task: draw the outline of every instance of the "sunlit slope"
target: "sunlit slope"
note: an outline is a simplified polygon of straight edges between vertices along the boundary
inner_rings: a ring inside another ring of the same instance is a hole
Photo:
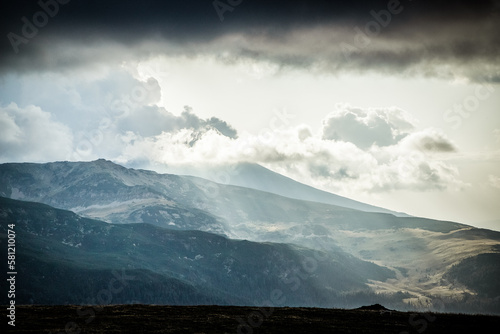
[[[499,253],[500,233],[487,230],[482,230],[458,223],[411,217],[397,217],[390,214],[365,212],[322,203],[294,199],[248,188],[218,184],[201,178],[156,173],[149,171],[128,169],[104,160],[85,163],[17,164],[0,165],[0,195],[13,198],[46,203],[59,208],[70,209],[82,215],[113,223],[148,223],[173,230],[198,230],[215,233],[234,239],[245,239],[258,242],[286,243],[328,252],[344,251],[360,259],[371,261],[397,272],[397,277],[387,280],[373,280],[370,284],[376,292],[408,291],[411,295],[406,302],[425,306],[435,297],[461,300],[467,296],[479,296],[495,301],[496,281],[491,278],[500,264],[492,258],[480,258],[481,270],[485,274],[486,287],[481,285],[481,276],[471,281],[461,277],[475,262],[467,259],[490,253]],[[500,305],[500,297],[496,303]]]

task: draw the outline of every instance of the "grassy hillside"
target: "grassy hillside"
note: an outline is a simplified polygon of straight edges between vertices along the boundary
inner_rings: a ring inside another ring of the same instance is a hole
[[[19,268],[19,303],[56,304],[85,303],[96,298],[102,289],[107,289],[115,271],[133,277],[124,291],[112,296],[113,301],[123,303],[132,302],[168,304],[225,304],[254,305],[269,298],[273,291],[279,290],[286,294],[286,305],[333,305],[338,302],[338,295],[345,292],[367,289],[366,283],[371,279],[384,280],[395,276],[392,271],[358,259],[342,252],[327,253],[287,244],[259,243],[242,240],[232,240],[219,235],[198,231],[180,231],[170,230],[147,224],[114,225],[81,217],[71,212],[52,208],[43,204],[0,198],[0,231],[6,234],[7,224],[16,224],[17,258]]]
[[[141,268],[195,285],[201,281],[204,285],[216,284],[214,288],[225,292],[228,286],[247,300],[255,300],[248,288],[257,285],[247,280],[250,276],[260,284],[281,288],[283,281],[294,282],[285,269],[301,268],[301,260],[317,252],[328,254],[329,260],[312,274],[302,275],[308,278],[300,298],[290,300],[295,305],[333,306],[332,299],[346,301],[342,296],[365,289],[388,297],[405,293],[404,304],[409,307],[438,309],[444,300],[455,309],[462,303],[464,312],[500,312],[500,301],[494,285],[499,266],[497,259],[491,256],[481,258],[481,275],[468,275],[474,268],[474,262],[464,260],[491,253],[500,253],[500,233],[471,227],[459,223],[412,217],[398,217],[389,214],[365,212],[327,204],[294,199],[248,188],[218,184],[199,178],[156,173],[149,171],[129,169],[104,160],[94,162],[33,164],[0,164],[0,193],[12,198],[46,203],[60,208],[73,210],[81,216],[129,226],[110,225],[82,231],[72,231],[60,236],[56,243],[86,251],[103,252],[98,258],[105,262],[104,270],[110,262]],[[259,244],[259,249],[269,251],[265,257],[246,259],[242,251],[254,252],[251,247],[244,247],[235,240],[247,240]],[[193,230],[209,232],[221,238],[212,250],[201,246],[209,236],[197,236]],[[170,239],[185,240],[181,245],[173,243],[171,247],[149,235],[170,235]],[[145,248],[144,239],[133,246],[128,241],[133,233],[136,238],[147,238],[149,245]],[[162,228],[150,233],[146,224],[152,224]],[[156,258],[155,252],[177,256]],[[196,250],[195,254],[187,252],[186,246]],[[254,262],[258,262],[251,276],[247,271],[254,268]],[[100,260],[87,265],[97,266]],[[213,258],[219,253],[225,258]],[[239,256],[244,258],[240,261],[234,260]],[[247,276],[235,277],[236,273]],[[275,255],[284,253],[283,258]]]

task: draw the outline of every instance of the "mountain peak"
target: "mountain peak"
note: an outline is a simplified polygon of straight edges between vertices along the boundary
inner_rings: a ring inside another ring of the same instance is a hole
[[[124,167],[118,164],[114,163],[114,162],[103,158],[99,158],[99,159],[92,161],[89,162],[91,163],[101,165],[116,166],[120,166],[118,167],[124,168]]]

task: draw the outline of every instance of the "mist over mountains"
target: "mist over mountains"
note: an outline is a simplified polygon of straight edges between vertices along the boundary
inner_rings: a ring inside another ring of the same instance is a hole
[[[264,191],[296,199],[325,203],[363,211],[388,213],[403,217],[408,217],[406,213],[397,212],[367,204],[327,192],[319,190],[315,188],[296,181],[254,163],[247,163],[249,162],[212,167],[200,168],[185,166],[181,168],[169,167],[165,168],[174,174],[198,176],[218,183],[235,185]]]
[[[391,213],[369,212],[370,206],[305,186],[253,165],[243,166],[257,175],[267,175],[250,189],[248,176],[232,180],[240,186],[216,183],[199,177],[157,173],[144,170],[129,169],[105,160],[90,162],[60,162],[43,164],[13,163],[0,165],[0,218],[4,244],[7,223],[16,223],[19,259],[22,265],[19,302],[42,304],[125,303],[258,305],[275,297],[274,306],[354,307],[377,302],[399,309],[427,309],[476,313],[500,313],[500,290],[498,280],[500,257],[500,233],[457,223],[412,217],[399,217]],[[116,275],[129,278],[120,293],[113,294],[110,301],[96,300],[98,294]],[[370,207],[374,212],[384,209]]]

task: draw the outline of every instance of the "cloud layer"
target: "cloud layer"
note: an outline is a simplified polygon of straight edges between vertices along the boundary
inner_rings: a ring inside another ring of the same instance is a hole
[[[191,104],[190,93],[204,96],[192,101],[210,101],[211,78],[207,78],[195,89],[175,90],[175,79],[163,80],[157,70],[147,71],[137,64],[151,64],[156,59],[211,60],[219,66],[238,65],[271,82],[282,74],[307,73],[316,78],[341,76],[408,77],[438,78],[438,82],[500,82],[500,8],[498,0],[460,1],[361,0],[345,2],[321,0],[262,1],[214,0],[154,1],[41,0],[37,1],[3,1],[0,10],[0,162],[110,159],[131,166],[167,170],[171,166],[255,162],[305,183],[341,194],[378,193],[402,190],[417,191],[460,189],[465,187],[451,158],[459,155],[457,145],[438,129],[417,127],[417,121],[404,110],[389,103],[376,108],[361,107],[339,104],[332,111],[330,101],[314,104],[315,115],[324,108],[324,119],[313,124],[288,123],[257,134],[234,129],[225,119],[213,117],[214,109],[208,110],[182,108],[183,103]],[[165,110],[167,94],[181,94],[179,110]],[[258,98],[253,90],[219,115],[238,112],[238,103]],[[417,96],[408,98],[407,108],[419,109]],[[199,67],[185,71],[194,80],[201,77]],[[261,98],[266,99],[275,87],[269,84]],[[497,186],[497,175],[487,180],[492,187]],[[255,110],[256,116],[265,118],[265,110]],[[301,105],[300,114],[311,112]],[[221,2],[231,7],[213,7]],[[229,100],[237,97],[217,94]],[[335,102],[342,102],[342,96],[335,96]],[[379,94],[394,93],[374,90]]]
[[[339,2],[335,1],[235,1],[222,12],[214,7],[213,1],[144,1],[140,3],[125,1],[115,3],[74,0],[63,5],[55,0],[46,0],[53,12],[56,4],[59,10],[52,16],[36,2],[18,1],[5,3],[0,15],[0,31],[6,38],[12,33],[22,39],[3,38],[0,47],[0,69],[4,71],[24,71],[28,70],[61,71],[71,67],[114,63],[134,59],[144,59],[160,54],[195,56],[202,54],[217,57],[224,62],[234,62],[243,60],[266,61],[282,67],[304,67],[321,72],[368,71],[387,72],[403,75],[420,75],[447,78],[467,78],[474,81],[500,82],[499,2],[495,0],[463,1],[420,1],[400,0]],[[47,17],[46,22],[38,21],[40,26],[30,28],[40,12]]]
[[[433,129],[416,131],[414,125],[409,122],[410,116],[402,110],[395,107],[364,110],[346,105],[339,105],[337,110],[325,118],[322,129],[318,133],[314,133],[305,125],[289,128],[281,128],[258,135],[243,133],[237,138],[224,137],[220,132],[212,130],[201,133],[192,129],[183,129],[172,132],[165,132],[157,136],[145,137],[132,136],[117,161],[130,164],[137,160],[142,162],[147,161],[153,166],[161,166],[165,169],[176,167],[213,164],[220,165],[242,162],[252,162],[259,163],[275,171],[321,188],[344,193],[375,192],[384,192],[401,189],[422,191],[431,190],[459,189],[465,186],[460,180],[457,169],[445,162],[443,156],[457,151],[454,145],[443,133]],[[325,138],[325,134],[330,132],[337,125],[344,128],[347,135]],[[351,117],[354,113],[365,116],[356,122]],[[365,121],[373,122],[378,125],[368,130]],[[345,127],[345,122],[350,122],[356,126]]]
[[[150,78],[142,80],[124,68],[67,80],[63,76],[51,75],[52,86],[46,87],[47,77],[31,78],[27,93],[13,91],[12,97],[21,102],[8,104],[0,110],[2,130],[0,158],[1,162],[18,161],[90,160],[104,157],[131,166],[161,170],[189,165],[226,164],[241,162],[259,163],[271,169],[320,188],[345,193],[368,192],[383,192],[402,189],[423,191],[434,189],[457,189],[464,186],[459,180],[458,170],[446,162],[446,157],[457,152],[456,146],[441,132],[435,129],[417,129],[415,119],[405,111],[397,107],[375,108],[361,108],[339,103],[332,112],[326,115],[319,129],[313,130],[307,125],[290,125],[272,126],[256,135],[245,131],[238,133],[230,124],[216,117],[202,119],[189,106],[175,115],[157,104],[161,96],[157,80]],[[48,89],[51,99],[44,98]]]

